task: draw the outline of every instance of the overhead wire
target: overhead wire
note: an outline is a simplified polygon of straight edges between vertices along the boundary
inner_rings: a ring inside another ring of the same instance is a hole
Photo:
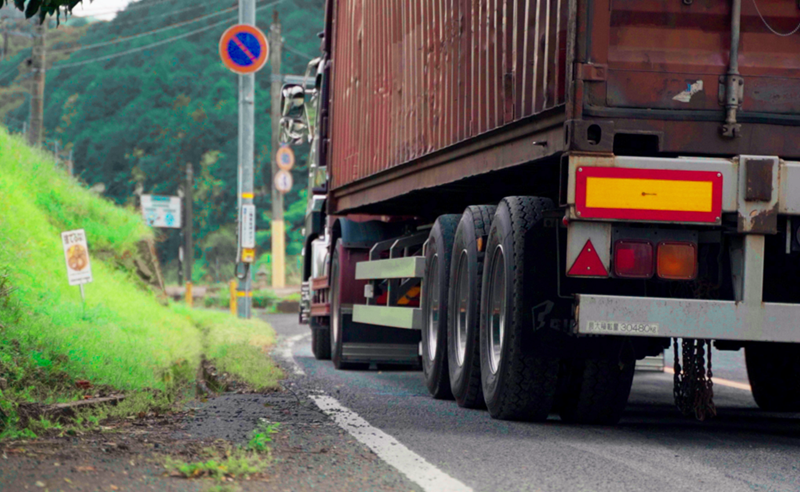
[[[148,16],[141,18],[125,20],[118,21],[116,18],[110,21],[104,21],[108,23],[108,27],[114,27],[122,25],[126,25],[136,23],[141,23],[151,21],[151,20],[170,16],[185,12],[191,10],[195,10],[199,7],[196,5],[189,7],[173,11],[166,13],[156,15]],[[120,14],[124,13],[124,11],[120,11]],[[216,2],[210,2],[213,3],[218,3]]]
[[[283,47],[284,48],[289,51],[300,56],[304,57],[309,60],[312,60],[314,57],[304,52],[290,46],[291,45],[284,44]]]
[[[62,69],[75,67],[97,62],[104,61],[139,52],[152,48],[163,45],[204,32],[226,23],[230,23],[233,19],[226,19],[196,30],[142,46],[124,51],[105,56],[67,64],[55,65],[47,71],[59,70]],[[283,3],[286,0],[278,0],[258,7],[257,6],[256,11]]]
[[[78,47],[54,50],[50,50],[51,52],[66,53],[70,53],[112,45],[169,30],[173,29],[214,17],[237,10],[237,6],[226,9],[181,22],[145,32],[119,38],[109,41],[91,44]]]
[[[125,7],[124,10],[112,10],[92,12],[85,12],[85,16],[89,17],[93,16],[113,14],[131,10],[135,10],[148,7],[165,3],[174,3],[174,0],[158,0],[160,1],[146,2],[133,2]],[[72,15],[75,16],[74,12]]]

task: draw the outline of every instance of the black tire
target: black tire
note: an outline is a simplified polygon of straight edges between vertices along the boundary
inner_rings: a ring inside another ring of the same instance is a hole
[[[616,424],[622,416],[630,394],[635,367],[635,360],[621,361],[617,358],[587,359],[569,361],[565,366],[568,374],[564,375],[569,378],[559,412],[562,420],[569,423],[611,425]]]
[[[488,237],[482,282],[480,332],[482,390],[489,413],[494,419],[542,421],[548,417],[556,398],[560,363],[557,331],[551,329],[550,321],[564,316],[564,302],[559,300],[556,289],[558,272],[556,259],[555,232],[544,228],[543,212],[554,208],[552,200],[532,197],[508,197],[499,204]]]
[[[753,396],[758,406],[765,411],[800,412],[800,344],[784,343],[750,343],[745,348],[745,359]]]
[[[447,348],[448,292],[454,237],[460,215],[443,215],[438,218],[432,227],[426,248],[426,265],[422,283],[421,297],[423,318],[422,335],[422,357],[423,375],[430,394],[436,399],[452,399],[449,376]]]
[[[331,333],[329,328],[312,328],[312,352],[317,360],[331,360]]]
[[[486,408],[481,385],[480,342],[480,331],[479,326],[481,285],[485,248],[478,250],[478,239],[485,241],[490,229],[496,206],[469,206],[462,216],[455,234],[450,273],[450,285],[448,297],[449,311],[447,330],[449,372],[451,391],[458,405],[465,408]]]
[[[330,277],[331,286],[330,291],[331,313],[330,328],[329,335],[331,351],[331,357],[334,367],[339,370],[358,369],[364,369],[369,367],[369,364],[357,363],[350,363],[343,360],[343,350],[344,328],[343,317],[341,309],[340,294],[339,290],[341,281],[346,279],[340,279],[341,271],[339,258],[342,245],[342,240],[338,239],[335,245],[331,264]]]

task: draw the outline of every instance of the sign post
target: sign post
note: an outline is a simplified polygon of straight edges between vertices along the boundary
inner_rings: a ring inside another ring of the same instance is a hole
[[[237,309],[239,318],[250,318],[252,303],[252,275],[250,267],[255,261],[255,244],[249,242],[249,237],[255,238],[254,171],[254,127],[255,81],[254,74],[263,67],[269,57],[269,47],[265,35],[256,27],[255,0],[239,0],[239,24],[231,27],[223,33],[219,45],[220,56],[226,67],[239,75],[239,172],[238,199],[240,227],[239,231],[236,275],[239,281],[237,291]]]
[[[280,221],[273,220],[272,251],[272,288],[281,288],[285,286],[285,257],[286,251],[285,236],[285,227],[283,219],[283,196],[290,191],[293,185],[293,180],[290,172],[295,162],[295,156],[293,150],[287,145],[281,145],[275,154],[273,170],[273,202],[279,211]]]
[[[66,264],[68,281],[70,286],[79,285],[83,307],[83,313],[85,318],[85,299],[84,284],[89,283],[93,281],[88,248],[85,231],[82,229],[77,230],[62,232],[62,243]]]

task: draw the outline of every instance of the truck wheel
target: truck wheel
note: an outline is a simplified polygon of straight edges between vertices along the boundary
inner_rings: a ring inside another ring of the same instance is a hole
[[[431,230],[425,252],[426,262],[421,294],[423,319],[422,332],[422,364],[425,381],[431,395],[438,399],[452,399],[449,377],[447,347],[448,293],[454,235],[460,215],[443,215],[438,218]]]
[[[330,278],[331,285],[330,292],[331,311],[330,326],[330,336],[331,358],[335,368],[340,370],[353,369],[361,369],[368,368],[369,364],[353,363],[344,362],[342,354],[343,352],[343,334],[344,326],[341,305],[341,297],[340,290],[342,281],[348,280],[340,278],[342,270],[340,266],[340,252],[343,247],[341,239],[338,239],[334,249],[331,265]]]
[[[795,412],[800,411],[800,344],[784,343],[750,343],[745,348],[745,359],[753,396],[758,406],[762,409],[768,411],[788,411]]]
[[[451,390],[459,406],[467,408],[486,408],[481,386],[479,318],[480,314],[480,292],[485,248],[478,246],[478,241],[486,239],[496,210],[496,206],[469,206],[462,216],[455,234],[450,273],[450,285],[448,299],[450,310],[447,324],[448,362]]]
[[[559,412],[563,421],[571,423],[612,425],[617,423],[621,417],[627,403],[631,388],[635,367],[635,360],[621,361],[616,358],[607,359],[587,359],[570,361],[566,364],[569,379]]]
[[[317,360],[327,360],[331,359],[331,332],[329,328],[312,328],[312,352]]]
[[[543,222],[543,212],[553,208],[552,200],[532,197],[510,197],[504,199],[497,208],[488,239],[482,284],[480,320],[480,343],[482,386],[485,401],[491,417],[506,420],[544,421],[548,416],[556,398],[560,361],[553,351],[550,329],[544,329],[558,299],[553,297],[556,278],[549,278],[554,270],[555,247],[549,248]],[[539,313],[534,326],[534,312],[538,309]]]

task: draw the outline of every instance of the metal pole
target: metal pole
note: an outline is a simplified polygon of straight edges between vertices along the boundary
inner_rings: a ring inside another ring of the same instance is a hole
[[[32,53],[32,62],[33,80],[31,90],[30,115],[30,130],[28,134],[28,141],[31,146],[38,147],[41,143],[43,131],[43,108],[45,77],[45,55],[46,51],[45,44],[46,22],[37,24],[35,31],[34,43]]]
[[[185,276],[186,302],[189,307],[192,307],[193,300],[192,287],[193,245],[193,171],[191,163],[187,163],[186,168],[185,212],[186,219],[184,228],[185,248],[184,254],[185,256],[184,262]]]
[[[4,20],[1,21],[3,28],[3,48],[2,53],[0,56],[0,61],[5,60],[8,50],[8,37],[9,39],[8,23]]]
[[[74,170],[73,153],[73,149],[70,149],[68,157],[67,168],[68,174],[71,176],[75,175],[74,174]]]
[[[271,184],[272,210],[272,219],[271,223],[272,235],[272,287],[281,288],[285,286],[285,231],[283,193],[275,189],[274,178],[279,171],[276,155],[279,145],[281,109],[280,105],[281,97],[282,80],[280,76],[281,70],[281,62],[282,40],[281,25],[278,18],[278,12],[274,11],[269,33],[270,53],[270,62],[272,71],[271,94],[271,121],[272,125],[271,156],[271,175],[273,179]]]
[[[58,140],[54,140],[54,148],[55,166],[58,167],[59,161],[59,142]]]
[[[239,98],[239,178],[239,205],[240,217],[243,205],[252,205],[254,196],[254,126],[255,74],[239,75],[239,85],[240,89]],[[237,288],[237,306],[238,318],[251,318],[252,302],[252,274],[249,264],[244,278],[239,280]],[[256,25],[255,0],[239,0],[239,20],[240,24]],[[241,251],[241,236],[240,239],[239,237]]]

